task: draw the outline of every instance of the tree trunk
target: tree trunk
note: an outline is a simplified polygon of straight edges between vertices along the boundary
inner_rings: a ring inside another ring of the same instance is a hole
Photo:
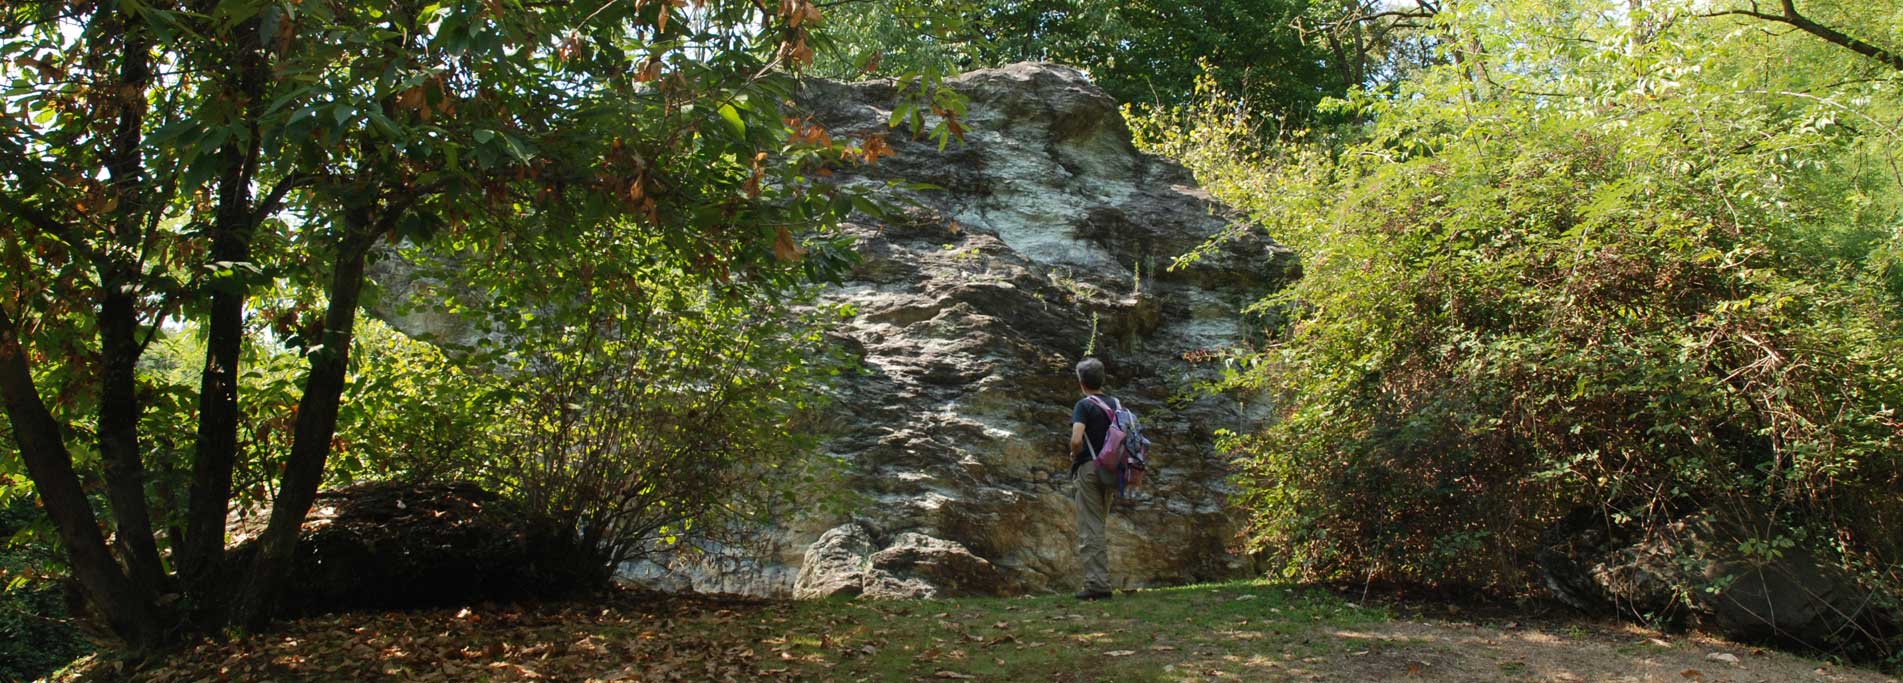
[[[205,601],[218,566],[222,562],[227,518],[235,462],[238,419],[237,386],[239,357],[243,338],[244,292],[215,291],[209,309],[206,356],[201,376],[196,444],[183,542],[176,562],[189,593],[199,602]],[[232,249],[216,236],[211,253],[214,260],[242,260],[248,257],[245,249]]]
[[[99,307],[101,351],[103,370],[100,393],[98,440],[110,504],[117,527],[117,541],[131,581],[142,595],[156,596],[166,582],[145,493],[146,476],[139,439],[140,406],[137,397],[137,364],[141,351],[137,338],[138,323],[131,282],[122,274],[115,273],[102,278],[103,292]]]
[[[215,603],[226,594],[215,584],[224,560],[225,532],[237,452],[237,433],[240,414],[238,399],[238,366],[244,338],[244,306],[249,290],[242,279],[232,278],[213,289],[208,317],[207,344],[199,397],[199,414],[186,524],[177,564],[195,608],[211,613],[223,607]],[[224,168],[218,182],[218,207],[214,220],[209,258],[214,262],[238,263],[251,260],[250,243],[260,216],[254,211],[251,187],[257,172],[260,138],[256,120],[269,73],[259,33],[261,20],[254,18],[235,26],[237,48],[226,87],[244,101],[245,119],[249,124],[248,144],[228,143],[220,152]]]
[[[113,104],[117,117],[108,143],[105,161],[111,196],[116,204],[110,235],[117,246],[96,263],[100,286],[97,314],[102,370],[98,411],[97,438],[121,555],[136,591],[155,596],[165,577],[155,540],[145,490],[146,479],[138,435],[141,408],[137,395],[137,363],[142,350],[138,340],[138,259],[147,213],[141,145],[146,111],[144,98],[118,98]],[[120,32],[119,84],[129,90],[144,92],[150,78],[150,38],[135,16],[122,12],[114,17]]]
[[[339,248],[329,295],[322,346],[310,354],[310,367],[298,409],[292,445],[267,526],[259,540],[257,555],[232,612],[232,622],[252,628],[262,627],[270,618],[279,587],[295,549],[302,522],[314,500],[334,436],[341,395],[345,382],[353,331],[363,283],[366,257],[382,230],[372,226],[369,209],[346,209],[346,236]]]
[[[122,571],[108,549],[98,521],[80,485],[58,423],[42,401],[33,382],[28,359],[11,317],[0,307],[0,386],[15,441],[44,509],[57,530],[73,573],[90,603],[100,612],[110,629],[136,652],[148,651],[162,642],[164,630],[156,621],[149,594],[141,594]]]

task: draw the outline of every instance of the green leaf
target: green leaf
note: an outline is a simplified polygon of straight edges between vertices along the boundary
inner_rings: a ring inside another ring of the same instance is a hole
[[[369,110],[368,117],[372,125],[378,132],[392,141],[400,144],[403,139],[396,123],[383,114],[380,110]]]
[[[877,203],[862,195],[853,194],[851,197],[852,206],[856,209],[870,217],[877,219],[884,220],[887,218],[887,213],[884,208]]]
[[[735,137],[742,138],[746,135],[746,125],[739,111],[731,104],[722,104],[718,109],[718,113]]]
[[[504,133],[499,134],[504,142],[508,152],[513,157],[519,162],[528,162],[533,156],[529,149],[518,139],[514,136]]]

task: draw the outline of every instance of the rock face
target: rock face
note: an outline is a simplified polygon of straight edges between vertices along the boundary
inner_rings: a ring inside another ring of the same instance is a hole
[[[623,568],[622,577],[661,588],[777,595],[919,596],[1070,590],[1079,582],[1068,466],[1069,411],[1080,395],[1071,368],[1089,350],[1107,363],[1111,393],[1137,411],[1154,446],[1154,470],[1145,488],[1115,505],[1108,525],[1113,581],[1122,588],[1215,579],[1248,571],[1249,561],[1231,550],[1237,524],[1227,507],[1226,460],[1213,446],[1217,430],[1247,427],[1253,408],[1197,389],[1220,372],[1210,353],[1246,341],[1244,307],[1285,284],[1298,272],[1292,254],[1239,226],[1176,164],[1135,151],[1116,103],[1077,70],[1050,64],[1022,64],[964,74],[948,84],[969,99],[964,138],[941,148],[886,125],[897,94],[892,81],[846,84],[814,80],[803,85],[798,102],[835,138],[884,136],[896,153],[871,166],[837,172],[836,182],[866,186],[912,208],[889,220],[848,224],[864,262],[824,296],[857,310],[832,336],[860,358],[862,371],[837,388],[822,450],[848,463],[848,485],[863,502],[856,514],[808,513],[767,534],[759,543],[694,561],[644,562]],[[376,314],[413,336],[458,342],[476,334],[441,315],[392,306]],[[395,303],[426,283],[405,277],[389,259],[376,274]],[[1172,261],[1226,232],[1240,237],[1172,269]],[[929,183],[935,191],[887,187],[890,181]]]
[[[1854,651],[1861,645],[1879,642],[1897,631],[1898,615],[1883,612],[1870,592],[1840,570],[1829,566],[1800,544],[1775,549],[1764,541],[1790,533],[1770,516],[1751,510],[1711,510],[1698,512],[1647,533],[1610,524],[1595,510],[1582,508],[1548,530],[1536,559],[1552,595],[1577,608],[1593,613],[1614,613],[1671,627],[1697,626],[1737,640],[1823,651]],[[1745,547],[1764,549],[1747,554]]]
[[[1244,238],[1179,269],[1171,261],[1235,226],[1179,165],[1135,151],[1115,103],[1078,71],[1046,63],[967,73],[950,84],[969,99],[965,138],[940,149],[931,140],[911,141],[885,125],[895,96],[892,82],[807,84],[800,100],[835,137],[888,134],[898,154],[839,177],[843,183],[926,182],[939,191],[888,190],[917,205],[902,218],[850,226],[864,259],[849,281],[826,294],[858,311],[835,334],[862,358],[863,370],[837,396],[826,451],[851,463],[850,484],[868,503],[852,516],[804,518],[777,534],[756,581],[738,581],[746,592],[769,594],[903,596],[1070,590],[1079,582],[1068,468],[1069,410],[1080,397],[1071,367],[1090,349],[1108,364],[1111,392],[1137,411],[1155,447],[1156,472],[1145,489],[1114,505],[1109,532],[1113,581],[1122,588],[1212,579],[1244,573],[1249,562],[1230,550],[1236,526],[1228,510],[1225,460],[1213,446],[1215,430],[1245,426],[1244,407],[1194,388],[1216,371],[1191,359],[1245,340],[1240,309],[1291,279],[1296,269],[1289,252],[1259,238]],[[734,577],[703,575],[693,582],[700,587],[735,587]],[[800,567],[791,586],[772,566]]]

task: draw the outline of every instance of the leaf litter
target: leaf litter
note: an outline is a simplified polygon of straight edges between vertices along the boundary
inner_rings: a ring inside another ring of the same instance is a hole
[[[55,679],[66,683],[242,681],[418,681],[424,683],[531,681],[602,683],[686,681],[1089,680],[1181,679],[1270,681],[1557,681],[1816,680],[1817,662],[1750,649],[1751,658],[1726,656],[1727,643],[1691,638],[1670,642],[1610,629],[1588,628],[1584,637],[1557,637],[1566,624],[1513,622],[1508,628],[1397,619],[1381,612],[1344,607],[1331,597],[1304,598],[1254,590],[1255,599],[1237,601],[1233,590],[1218,586],[1134,593],[1087,617],[1062,597],[890,603],[825,601],[793,602],[618,590],[585,599],[526,605],[476,605],[409,612],[335,614],[286,622],[269,632],[195,643],[172,656],[136,667],[96,658]],[[1876,672],[1831,667],[1832,681],[1885,681]],[[1728,671],[1714,677],[1713,663]]]

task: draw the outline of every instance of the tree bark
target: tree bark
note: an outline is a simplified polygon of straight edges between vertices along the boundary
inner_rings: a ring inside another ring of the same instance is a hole
[[[103,369],[100,392],[98,440],[109,500],[117,528],[116,540],[134,586],[143,595],[156,596],[166,582],[145,493],[146,476],[138,435],[141,407],[137,398],[137,362],[141,354],[137,336],[137,314],[129,281],[120,274],[102,279],[106,290],[99,305],[101,350]]]
[[[110,192],[117,205],[111,236],[119,246],[97,263],[101,286],[97,310],[102,367],[97,437],[110,502],[117,529],[116,539],[135,591],[155,597],[165,579],[145,493],[146,479],[138,435],[141,409],[137,396],[137,364],[143,348],[138,339],[137,285],[140,266],[136,257],[148,215],[141,148],[146,110],[144,96],[150,77],[150,38],[133,16],[123,13],[118,16],[122,45],[119,80],[125,91],[139,94],[117,98],[117,120],[108,143],[106,162]]]
[[[208,317],[206,356],[201,378],[196,445],[183,546],[179,550],[178,567],[197,608],[218,610],[216,578],[224,559],[225,532],[237,452],[237,433],[240,414],[238,396],[238,367],[244,336],[244,305],[249,293],[244,279],[234,276],[213,289]],[[251,187],[257,173],[260,143],[258,116],[269,73],[260,34],[261,19],[254,18],[240,23],[235,29],[237,48],[226,87],[243,102],[249,127],[248,144],[230,143],[219,152],[224,166],[218,185],[218,204],[212,228],[212,242],[209,255],[213,262],[238,263],[249,261],[256,226],[263,216],[253,210]]]
[[[334,436],[342,390],[345,386],[350,349],[363,283],[367,254],[380,235],[385,219],[379,215],[373,227],[369,209],[346,209],[346,236],[339,248],[329,292],[322,346],[310,354],[310,367],[298,409],[292,445],[266,529],[260,537],[257,554],[232,614],[232,622],[253,628],[261,627],[268,621],[297,542],[301,524],[315,498]]]
[[[0,307],[0,388],[15,441],[41,502],[66,551],[73,576],[114,633],[124,638],[134,651],[145,651],[158,644],[162,635],[146,595],[140,595],[109,552],[98,521],[80,485],[58,423],[43,402],[33,382],[30,365],[13,319]]]

